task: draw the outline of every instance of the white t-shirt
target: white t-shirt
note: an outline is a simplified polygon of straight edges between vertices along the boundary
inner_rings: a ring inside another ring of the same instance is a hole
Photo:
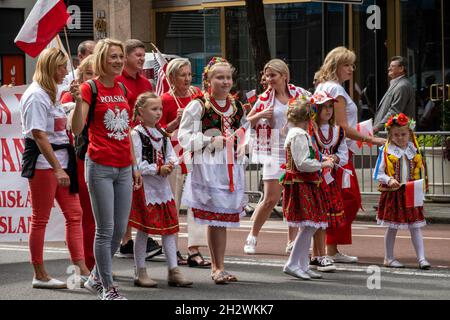
[[[58,102],[54,105],[50,99],[49,95],[40,87],[38,83],[33,82],[28,88],[23,95],[20,102],[20,106],[22,125],[22,132],[26,138],[30,138],[34,140],[32,133],[34,129],[46,132],[50,143],[58,145],[69,143],[69,138],[66,131],[67,118],[63,108],[57,99]],[[62,167],[66,170],[68,163],[68,154],[67,149],[55,150],[55,154]],[[42,154],[40,154],[36,164],[36,169],[48,169],[52,168],[51,166]]]
[[[345,99],[346,103],[346,109],[347,121],[349,126],[356,129],[358,121],[358,109],[356,105],[352,99],[348,94],[342,85],[337,82],[333,81],[328,81],[324,83],[320,83],[316,89],[316,92],[321,91],[325,91],[335,98],[341,96]],[[346,138],[346,142],[348,147],[355,153],[358,149],[356,143],[356,141]]]

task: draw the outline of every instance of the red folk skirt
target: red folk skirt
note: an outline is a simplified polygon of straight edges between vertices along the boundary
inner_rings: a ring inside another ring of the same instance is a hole
[[[312,226],[325,229],[328,224],[327,216],[322,204],[323,202],[322,196],[318,186],[314,183],[295,182],[283,184],[283,197],[282,201],[283,205],[283,213],[289,225],[301,227],[306,226]]]
[[[336,180],[334,180],[328,185],[324,180],[320,185],[320,190],[322,194],[323,203],[323,207],[327,215],[328,221],[328,228],[334,229],[339,227],[345,220],[343,199],[342,198],[341,190],[338,186]]]
[[[232,227],[239,226],[241,213],[218,213],[199,209],[195,208],[192,208],[193,215],[196,221],[203,224],[220,227]]]
[[[178,217],[175,202],[173,199],[165,203],[159,204],[149,204],[147,207],[145,196],[144,187],[141,188],[133,192],[132,206],[129,221],[129,226],[133,227],[141,231],[149,234],[168,235],[177,233],[179,229]]]
[[[361,203],[361,196],[357,177],[352,160],[353,153],[349,151],[349,163],[343,167],[350,170],[351,170],[353,174],[350,178],[350,188],[342,189],[343,170],[341,169],[337,170],[336,181],[338,186],[341,190],[344,208],[345,220],[338,228],[332,229],[327,229],[326,238],[326,244],[332,245],[335,244],[339,245],[352,244],[352,234],[351,225],[355,218],[360,208],[362,208]]]
[[[378,224],[386,225],[390,227],[404,229],[412,227],[421,227],[426,224],[423,212],[423,207],[406,208],[405,190],[405,186],[402,186],[401,188],[395,191],[382,191],[380,198],[377,218]]]

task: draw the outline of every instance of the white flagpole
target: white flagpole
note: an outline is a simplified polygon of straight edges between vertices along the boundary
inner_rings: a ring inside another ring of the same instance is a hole
[[[75,77],[73,65],[73,61],[72,59],[71,52],[69,44],[68,37],[67,33],[66,26],[64,26],[64,31],[66,43],[68,55],[70,60],[71,60],[71,70],[73,79],[76,80]]]

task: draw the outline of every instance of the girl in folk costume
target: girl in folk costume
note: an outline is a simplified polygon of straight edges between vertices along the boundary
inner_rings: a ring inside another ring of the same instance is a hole
[[[394,258],[394,247],[395,239],[398,229],[409,229],[411,234],[411,238],[417,257],[420,269],[429,269],[432,265],[425,259],[423,239],[420,228],[426,225],[425,219],[423,213],[423,206],[415,207],[407,207],[406,198],[406,183],[412,181],[420,180],[425,178],[423,160],[413,130],[415,126],[415,121],[408,118],[405,114],[401,113],[390,117],[385,126],[388,132],[388,141],[380,153],[377,162],[374,178],[380,182],[379,189],[381,193],[378,210],[377,223],[388,227],[385,236],[385,256],[384,265],[388,267],[399,268],[404,266]]]
[[[224,270],[224,258],[226,246],[226,227],[239,227],[240,216],[244,215],[244,208],[247,201],[244,193],[245,187],[244,164],[236,162],[234,139],[230,139],[230,131],[240,128],[245,116],[244,110],[239,102],[233,98],[230,92],[233,82],[232,78],[233,68],[225,59],[215,57],[206,65],[203,76],[205,89],[204,96],[191,102],[183,113],[178,134],[178,139],[182,148],[193,155],[192,170],[187,177],[181,203],[193,209],[195,222],[208,225],[207,235],[211,258],[212,278],[216,284],[222,284],[232,281],[237,281],[237,277],[228,273]]]
[[[342,166],[346,165],[348,160],[348,149],[344,139],[345,135],[343,129],[334,125],[335,121],[334,116],[334,103],[338,101],[325,91],[320,91],[315,93],[313,97],[314,103],[317,112],[313,115],[315,122],[313,126],[313,131],[314,139],[317,143],[320,152],[333,160],[335,164]],[[323,180],[320,186],[323,198],[323,202],[324,208],[328,217],[328,230],[337,228],[341,224],[344,219],[344,210],[341,190],[336,181],[336,170],[332,168],[323,170]],[[311,267],[323,272],[328,272],[336,270],[332,260],[326,256],[326,247],[325,243],[326,235],[326,231],[320,228],[314,236],[313,255],[310,264]]]
[[[162,106],[160,98],[153,93],[148,92],[140,95],[137,99],[134,110],[134,120],[139,116],[142,123],[136,126],[131,134],[138,167],[143,177],[143,188],[134,191],[131,212],[128,224],[138,230],[134,244],[135,274],[135,286],[154,287],[158,284],[148,276],[145,267],[146,249],[148,234],[161,234],[162,242],[168,265],[168,285],[173,286],[179,286],[184,287],[192,285],[192,282],[184,278],[177,264],[176,235],[179,230],[178,217],[175,203],[168,179],[168,175],[172,172],[178,162],[168,135],[164,130],[155,126],[162,116]]]
[[[288,129],[287,131],[287,121],[286,114],[288,107],[288,101],[303,95],[311,95],[308,91],[290,84],[290,74],[288,66],[281,59],[272,59],[264,66],[264,76],[265,80],[268,85],[268,89],[262,94],[259,97],[253,108],[248,115],[248,120],[255,129],[257,138],[257,142],[254,154],[263,165],[264,197],[255,210],[252,218],[253,222],[251,230],[247,238],[244,248],[244,252],[248,254],[256,254],[256,249],[257,237],[263,225],[270,215],[273,209],[280,199],[282,188],[277,181],[283,172],[280,166],[286,162],[285,156],[284,143]],[[288,234],[288,245],[286,251],[290,250],[292,241],[295,239],[298,229],[290,226]]]
[[[349,149],[349,156],[348,163],[343,167],[352,172],[350,176],[350,187],[342,189],[342,194],[344,205],[345,221],[336,228],[328,230],[326,239],[327,245],[327,254],[333,259],[335,263],[354,263],[358,261],[358,257],[345,255],[338,250],[338,245],[347,245],[352,243],[352,230],[351,225],[355,218],[357,213],[361,207],[361,197],[359,189],[358,182],[352,159],[353,152],[358,150],[356,146],[358,141],[381,145],[385,144],[385,139],[361,134],[357,130],[357,118],[358,108],[343,86],[344,83],[352,78],[355,67],[356,56],[354,52],[344,47],[336,47],[327,54],[318,74],[318,85],[315,91],[326,91],[338,101],[334,103],[334,112],[337,125],[343,128],[345,132],[347,145]],[[338,185],[342,185],[342,180],[349,175],[342,174],[349,171],[339,170],[336,178]]]
[[[321,181],[321,169],[326,168],[332,168],[334,164],[332,158],[323,158],[323,163],[319,152],[312,142],[307,130],[310,122],[311,106],[307,96],[291,101],[287,115],[288,120],[293,126],[289,131],[285,142],[286,158],[285,172],[280,178],[280,184],[284,187],[283,198],[283,213],[290,226],[302,228],[295,240],[288,260],[284,267],[283,271],[288,274],[301,279],[306,280],[321,278],[322,276],[310,270],[308,255],[312,237],[319,228],[325,229],[328,225],[326,212],[322,206],[323,200],[318,188]]]
[[[163,109],[163,114],[159,124],[164,128],[172,135],[171,141],[175,151],[180,158],[180,165],[175,167],[173,172],[169,175],[169,180],[175,199],[178,213],[179,211],[183,187],[187,170],[186,164],[182,161],[183,151],[177,139],[178,130],[183,113],[187,105],[201,93],[200,89],[191,85],[192,81],[191,64],[188,59],[182,58],[177,58],[170,61],[166,70],[166,75],[171,88],[168,92],[164,93],[161,97]],[[206,226],[195,223],[193,217],[192,210],[188,207],[187,215],[188,250],[189,255],[186,261],[178,250],[177,254],[179,265],[188,265],[191,267],[210,268],[211,263],[205,260],[199,250],[199,247],[207,247],[206,230]]]

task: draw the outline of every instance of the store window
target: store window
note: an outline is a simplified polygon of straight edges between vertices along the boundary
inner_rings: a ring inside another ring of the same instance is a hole
[[[352,29],[353,43],[353,47],[357,57],[357,67],[354,73],[354,80],[353,95],[359,109],[359,119],[362,120],[373,118],[377,107],[388,86],[387,71],[387,33],[386,6],[375,0],[367,0],[361,5],[353,6],[353,24]],[[379,14],[375,17],[367,9],[375,4],[379,10]],[[374,18],[379,20],[375,22]]]
[[[402,40],[401,51],[403,56],[407,58],[409,72],[408,77],[416,90],[416,106],[418,130],[425,131],[435,131],[443,129],[444,116],[443,107],[449,102],[447,93],[450,87],[450,42],[448,34],[450,27],[449,17],[450,13],[450,6],[447,1],[427,1],[412,0],[405,2],[401,2],[401,28]]]
[[[209,9],[207,10],[188,11],[176,12],[162,12],[156,14],[157,36],[156,34],[158,48],[163,52],[167,54],[174,54],[190,59],[192,65],[193,81],[193,85],[201,86],[201,79],[204,66],[212,57],[221,55],[220,38],[220,13],[219,9]]]

